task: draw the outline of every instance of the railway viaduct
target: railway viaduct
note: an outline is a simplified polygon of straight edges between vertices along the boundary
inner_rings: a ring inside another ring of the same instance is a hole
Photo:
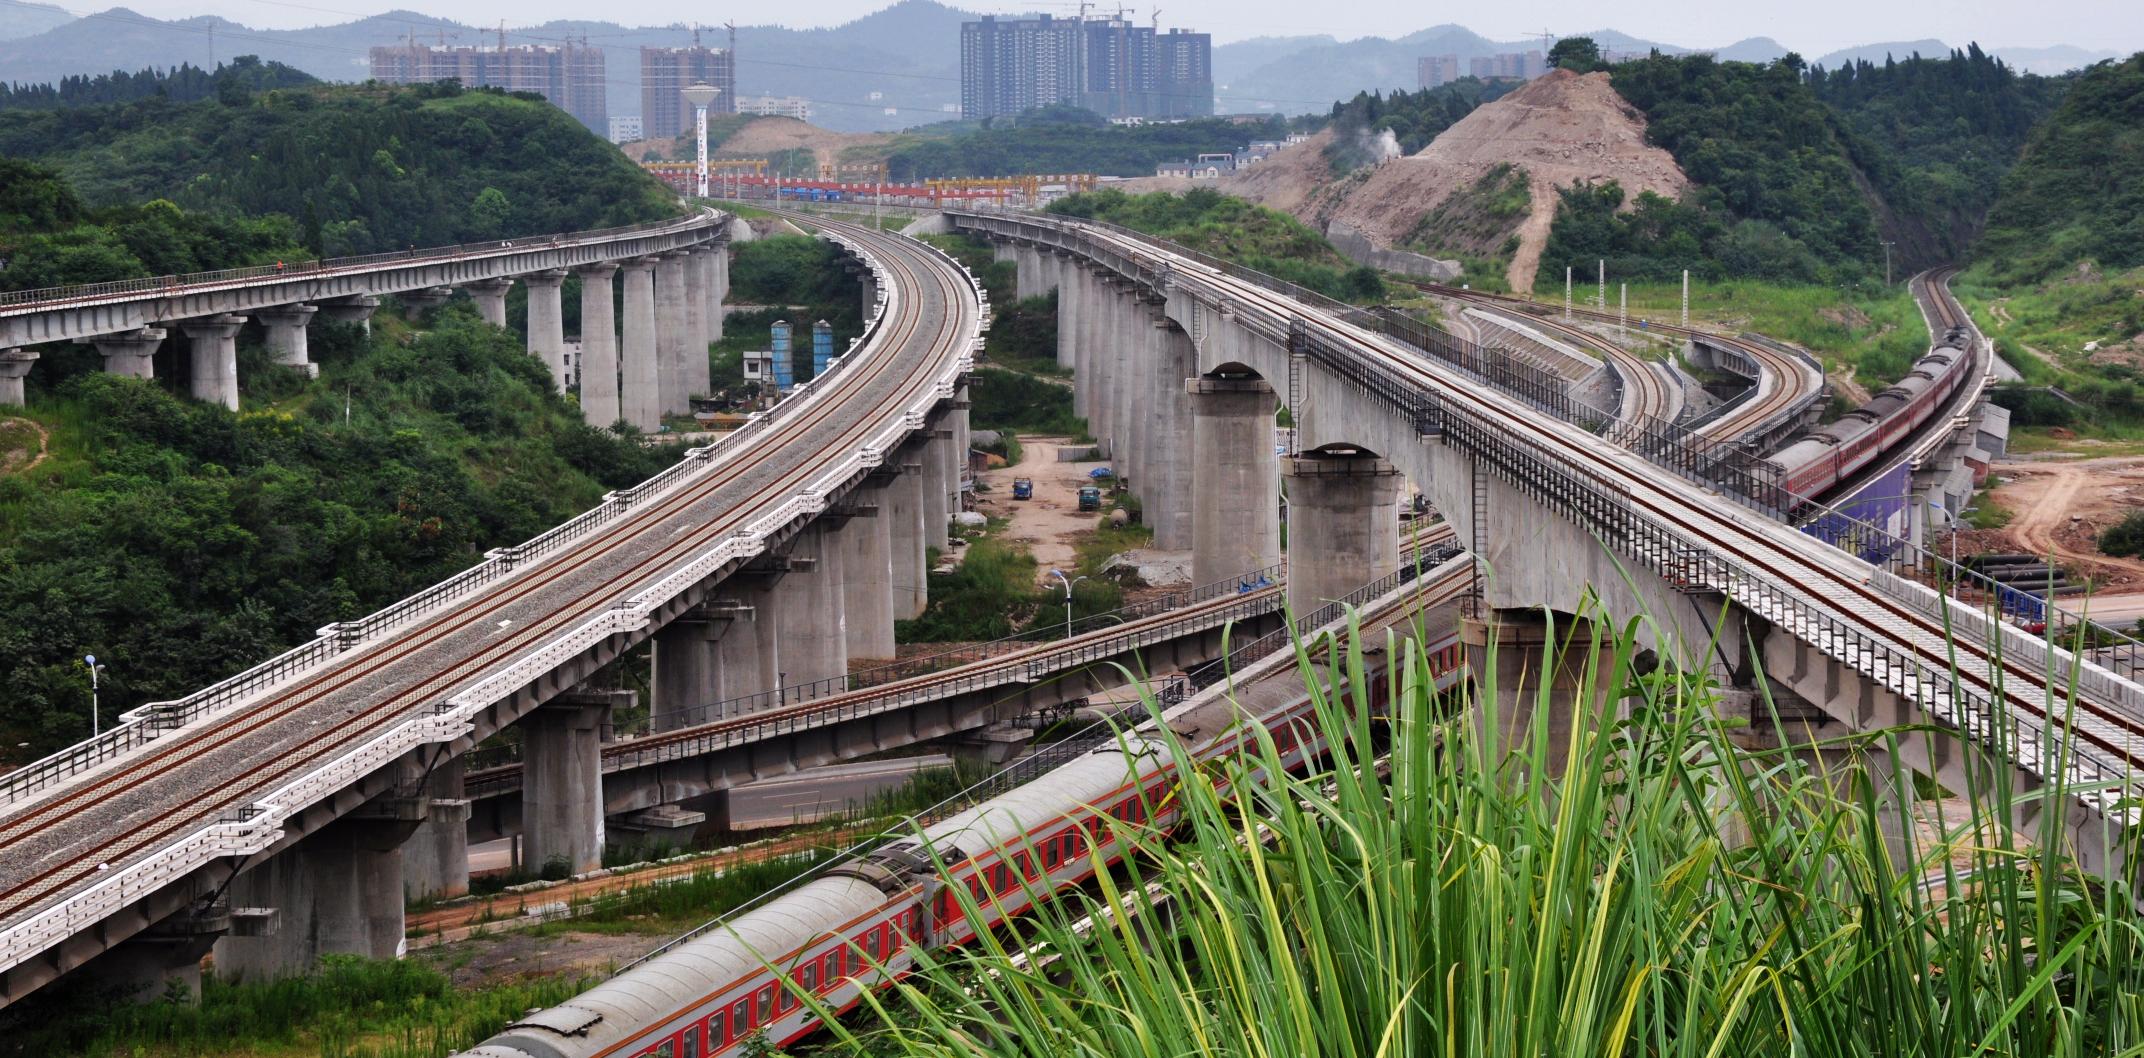
[[[1360,527],[1385,525],[1401,479],[1426,492],[1482,565],[1482,604],[1463,633],[1478,648],[1494,643],[1500,696],[1522,718],[1530,696],[1509,693],[1540,668],[1549,632],[1597,610],[1630,622],[1663,661],[1716,680],[1761,728],[1810,740],[1926,722],[1949,736],[1905,739],[1864,756],[1873,773],[1909,767],[1961,791],[1969,768],[2012,778],[2022,790],[2060,782],[2067,796],[2027,801],[2026,812],[2054,811],[2085,864],[2127,871],[2115,847],[2133,811],[2122,803],[2144,735],[2143,645],[2127,641],[2078,658],[2003,615],[1937,592],[1960,574],[1936,556],[1864,525],[1817,540],[1781,520],[1791,503],[1769,476],[1696,437],[1644,437],[1616,445],[1551,395],[1518,390],[1470,367],[1464,351],[1398,342],[1370,313],[1107,226],[1037,215],[951,210],[937,224],[988,239],[1014,260],[1022,294],[1057,290],[1061,363],[1073,366],[1078,407],[1115,451],[1160,538],[1189,542],[1201,572],[1278,557],[1268,481],[1287,489],[1290,551],[1372,556],[1389,550]],[[1296,452],[1277,452],[1262,428],[1284,406],[1297,428]],[[1301,601],[1327,589],[1299,569],[1288,590]],[[1551,724],[1569,722],[1567,694]]]

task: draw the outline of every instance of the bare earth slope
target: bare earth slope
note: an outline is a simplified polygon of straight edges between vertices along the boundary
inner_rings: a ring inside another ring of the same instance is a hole
[[[1559,69],[1481,107],[1445,131],[1420,153],[1333,181],[1321,157],[1324,136],[1290,148],[1265,163],[1223,180],[1222,189],[1293,213],[1322,229],[1339,220],[1353,226],[1382,246],[1400,246],[1421,221],[1455,193],[1472,187],[1499,164],[1513,164],[1527,172],[1532,209],[1514,225],[1520,244],[1506,272],[1514,290],[1531,289],[1558,200],[1557,189],[1583,181],[1618,181],[1631,203],[1642,190],[1678,199],[1690,184],[1669,153],[1645,142],[1645,117],[1615,92],[1606,73],[1580,75]]]

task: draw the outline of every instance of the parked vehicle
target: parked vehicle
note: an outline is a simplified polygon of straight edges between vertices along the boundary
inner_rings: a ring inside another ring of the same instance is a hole
[[[1077,510],[1082,511],[1098,511],[1101,506],[1101,491],[1098,487],[1089,485],[1081,488],[1078,493],[1078,503]]]
[[[1032,479],[1020,478],[1013,481],[1013,498],[1017,500],[1027,500],[1033,497],[1033,484]]]

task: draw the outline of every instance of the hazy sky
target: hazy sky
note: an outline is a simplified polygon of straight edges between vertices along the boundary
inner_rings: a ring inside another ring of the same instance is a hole
[[[1894,0],[1794,0],[1786,3],[1709,0],[1640,0],[1622,5],[1549,0],[1503,0],[1493,5],[1435,5],[1392,0],[1365,0],[1313,5],[1297,0],[1159,0],[1162,24],[1212,32],[1218,42],[1273,35],[1397,36],[1443,22],[1457,22],[1493,39],[1508,40],[1550,31],[1575,32],[1607,26],[1645,38],[1694,47],[1719,46],[1750,36],[1770,36],[1810,56],[1860,43],[1934,37],[1957,45],[1972,39],[1995,46],[2041,46],[2061,43],[2127,52],[2144,48],[2144,3],[2133,0],[1957,0],[1911,3]],[[213,13],[251,26],[285,28],[333,22],[401,7],[480,24],[527,24],[558,18],[592,17],[631,24],[664,24],[683,21],[759,23],[768,22],[766,3],[686,5],[645,0],[614,0],[592,5],[582,0],[100,0],[58,0],[60,6],[78,13],[122,5],[163,19]],[[891,0],[818,0],[808,4],[776,5],[781,21],[800,26],[839,24],[886,5]],[[1020,5],[974,2],[955,5],[997,11],[1041,10],[1071,14],[1075,3]],[[1143,6],[1130,9],[1144,22],[1151,10]]]

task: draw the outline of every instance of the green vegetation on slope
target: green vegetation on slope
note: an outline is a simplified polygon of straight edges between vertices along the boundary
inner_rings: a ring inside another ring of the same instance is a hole
[[[296,226],[285,217],[256,218],[184,210],[167,200],[90,209],[58,174],[34,163],[0,156],[0,290],[21,290],[296,260],[310,255],[298,242]]]
[[[1736,331],[1751,331],[1798,344],[1818,355],[1829,368],[1847,366],[1861,385],[1874,391],[1897,382],[1929,348],[1930,337],[1918,307],[1903,285],[1886,288],[1871,284],[1844,291],[1830,287],[1771,283],[1752,280],[1692,281],[1691,293],[1692,323]],[[1631,318],[1673,323],[1679,319],[1681,292],[1680,284],[1634,283],[1628,288]],[[1594,290],[1586,277],[1579,278],[1579,296],[1590,301]],[[1611,311],[1619,292],[1612,285],[1609,291]]]
[[[1649,140],[1671,153],[1695,186],[1679,202],[1644,193],[1624,212],[1625,192],[1614,183],[1566,189],[1540,263],[1540,282],[1550,284],[1569,266],[1591,273],[1597,260],[1608,259],[1611,274],[1638,280],[1675,280],[1684,268],[1703,278],[1760,278],[1796,283],[1847,283],[1882,274],[1882,247],[1871,210],[1837,130],[1838,119],[1800,79],[1798,60],[1761,65],[1719,61],[1701,54],[1678,57],[1656,56],[1615,66],[1612,76],[1616,91],[1647,115]]]
[[[254,92],[314,84],[318,81],[307,73],[276,62],[263,62],[254,56],[240,56],[228,64],[219,64],[213,72],[185,63],[166,72],[147,68],[136,72],[116,71],[109,74],[67,76],[55,84],[13,84],[0,81],[0,109],[42,109],[128,102],[155,97],[183,103],[230,95],[235,99]]]
[[[568,115],[536,97],[442,85],[399,87],[372,85],[239,90],[188,104],[155,97],[129,103],[41,110],[0,111],[0,155],[34,159],[61,171],[93,206],[135,203],[162,196],[187,209],[256,217],[277,213],[295,222],[300,244],[323,256],[377,252],[466,241],[544,234],[654,220],[677,212],[675,196]]]
[[[1151,176],[1159,162],[1184,159],[1202,152],[1233,151],[1256,139],[1277,139],[1285,134],[1285,123],[1278,119],[1247,125],[1221,119],[1200,119],[1171,124],[1112,126],[1098,114],[1070,105],[1033,110],[1011,119],[986,121],[979,130],[943,140],[917,142],[894,151],[886,160],[892,180],[961,177],[993,177],[1029,174],[1092,173],[1121,176]]]
[[[1073,413],[1072,389],[1067,382],[1070,372],[1056,364],[1056,294],[1019,299],[1016,289],[1016,265],[994,259],[990,243],[971,235],[928,235],[925,239],[954,257],[979,278],[992,305],[994,318],[985,338],[985,356],[970,387],[971,425],[979,429],[1085,437],[1088,425]]]
[[[1384,282],[1376,270],[1348,262],[1317,232],[1292,216],[1203,187],[1178,194],[1162,192],[1133,196],[1113,189],[1066,197],[1049,206],[1047,212],[1109,222],[1179,243],[1193,250],[1251,268],[1344,301],[1377,301],[1385,296]]]
[[[1390,679],[1391,705],[1374,717],[1314,692],[1315,726],[1329,752],[1306,776],[1289,776],[1265,732],[1240,754],[1176,772],[1164,799],[1181,817],[1168,832],[1103,816],[1151,894],[1111,872],[959,950],[926,951],[902,990],[868,997],[860,1014],[837,1023],[832,1051],[880,1056],[1028,1058],[1140,1054],[1203,1056],[1600,1055],[1669,1058],[1998,1054],[2025,1057],[2134,1054],[2144,1042],[2144,930],[2126,877],[2104,885],[2076,865],[2057,812],[2023,835],[2005,826],[2029,806],[2025,791],[1979,786],[1930,813],[1937,837],[1912,839],[1916,778],[1873,779],[1857,752],[1896,754],[1894,742],[1952,735],[1906,728],[1826,742],[1823,754],[1745,750],[1751,732],[1729,728],[1712,685],[1663,670],[1642,675],[1635,631],[1589,643],[1582,623],[1575,648],[1606,703],[1553,734],[1544,708],[1528,720],[1497,714],[1497,688],[1438,696],[1421,653],[1395,647],[1393,673],[1365,673],[1360,640],[1299,666],[1311,686],[1347,686],[1359,702],[1373,679]],[[1758,734],[1799,742],[1761,719]],[[1906,834],[1894,860],[1887,835]]]
[[[593,505],[604,491],[640,481],[675,458],[586,426],[514,335],[481,323],[466,303],[450,303],[420,335],[382,313],[369,345],[356,328],[314,322],[311,348],[322,374],[316,381],[273,367],[250,332],[241,339],[241,376],[249,380],[247,409],[239,413],[173,396],[160,383],[103,375],[93,347],[47,347],[25,415],[51,429],[53,456],[31,472],[0,477],[0,692],[9,705],[1,721],[9,759],[40,755],[89,733],[89,677],[79,658],[94,652],[103,664],[103,717],[148,701],[177,698],[309,639],[321,625],[362,615],[477,562],[484,549],[522,540]]]
[[[1814,94],[1841,117],[1846,149],[1895,217],[1885,233],[1899,238],[1899,268],[1912,269],[1961,259],[1994,200],[2001,180],[2015,162],[2032,131],[2057,105],[2070,79],[2020,75],[1975,45],[1942,58],[1918,56],[1877,66],[1865,60],[1829,71],[1813,67],[1804,78]]]
[[[2086,262],[2075,270],[2027,284],[2000,285],[1991,278],[1998,266],[1977,266],[1960,275],[1953,286],[1999,354],[2022,373],[2030,386],[1997,386],[1990,398],[2010,410],[2014,427],[2062,427],[2101,440],[2134,440],[2144,436],[2144,328],[2144,266],[2104,275]],[[2042,390],[2046,386],[2055,386],[2069,399]]]
[[[2000,195],[1989,212],[1984,235],[1974,248],[1975,272],[1990,282],[2007,286],[2033,283],[2088,258],[2107,272],[2144,263],[2144,52],[2118,63],[2104,63],[2081,72],[2052,116],[2035,130],[2023,158],[2004,177]]]

